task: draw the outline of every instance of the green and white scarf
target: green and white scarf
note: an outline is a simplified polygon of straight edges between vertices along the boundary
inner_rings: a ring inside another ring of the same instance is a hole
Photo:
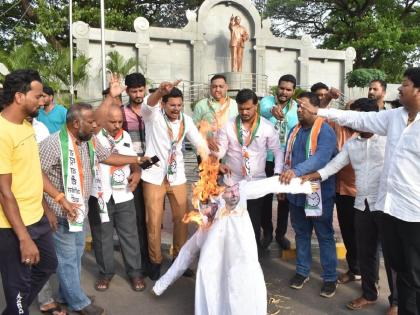
[[[81,157],[74,138],[68,130],[65,124],[60,131],[59,136],[61,152],[62,167],[62,171],[64,191],[67,200],[78,205],[76,219],[73,221],[68,220],[70,232],[79,232],[83,230],[83,222],[87,211],[84,200],[84,196],[86,192],[83,191],[84,175]],[[109,221],[106,205],[102,198],[102,186],[100,182],[99,169],[99,164],[96,157],[94,143],[91,139],[88,143],[89,156],[92,173],[94,176],[94,186],[97,193],[102,222],[108,222],[102,220],[102,218]]]

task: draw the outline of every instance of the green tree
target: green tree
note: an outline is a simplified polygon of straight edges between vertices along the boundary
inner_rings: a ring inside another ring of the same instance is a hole
[[[117,74],[121,76],[121,77],[125,77],[128,73],[129,74],[132,69],[137,66],[137,62],[136,58],[133,57],[126,60],[124,58],[118,51],[112,51],[107,54],[108,60],[106,64],[106,67],[109,72]]]
[[[385,75],[383,71],[376,69],[368,69],[360,68],[347,73],[346,78],[347,83],[349,88],[354,87],[358,87],[362,88],[367,87],[372,80],[385,80]]]
[[[44,84],[51,86],[57,92],[68,89],[70,82],[70,54],[68,48],[60,48],[56,49],[49,45],[42,46],[40,45],[35,46],[31,43],[27,42],[22,45],[16,47],[9,53],[0,50],[0,62],[5,65],[9,72],[20,69],[25,69],[32,68],[38,70],[43,80]],[[90,59],[83,55],[77,53],[73,60],[73,66],[74,86],[82,84],[86,82],[88,78],[88,66]],[[4,76],[0,76],[0,82],[3,82]]]
[[[420,52],[420,0],[383,0],[379,1],[367,0],[312,0],[308,1],[298,0],[268,0],[265,9],[265,14],[274,20],[274,32],[278,35],[296,37],[305,33],[309,34],[319,42],[321,48],[338,49],[344,49],[350,45],[356,49],[357,55],[354,66],[356,68],[375,68],[383,70],[386,74],[387,81],[398,81],[405,66],[419,62]]]
[[[4,51],[0,51],[0,63],[4,64],[9,72],[20,69],[38,68],[39,64],[39,54],[35,47],[29,42],[23,45],[14,47],[14,49],[9,52]],[[0,82],[4,82],[4,76],[0,73]]]
[[[11,51],[15,45],[20,45],[27,41],[40,41],[45,40],[55,48],[68,47],[68,9],[68,0],[2,0],[0,4],[0,49]],[[185,9],[196,9],[204,0],[144,0],[140,1],[124,0],[106,0],[105,4],[106,28],[127,31],[133,31],[133,20],[139,16],[145,16],[152,26],[179,27],[186,24]],[[73,0],[73,21],[81,20],[94,27],[100,27],[100,0]]]

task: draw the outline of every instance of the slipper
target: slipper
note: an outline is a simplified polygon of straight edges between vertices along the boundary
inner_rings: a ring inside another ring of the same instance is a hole
[[[144,281],[144,278],[139,277],[135,277],[131,279],[131,286],[134,291],[138,292],[143,291],[146,287],[146,285]]]
[[[103,278],[101,278],[97,280],[94,287],[95,287],[95,290],[103,292],[104,291],[108,290],[111,280],[109,279]]]
[[[46,310],[42,310],[40,311],[44,314],[47,314],[56,315],[60,313],[64,313],[66,315],[68,314],[65,310],[61,308],[61,306],[57,304],[55,307]]]
[[[370,301],[364,298],[365,297],[361,297],[349,302],[349,303],[345,306],[351,310],[360,310],[368,306],[376,303],[376,301]]]

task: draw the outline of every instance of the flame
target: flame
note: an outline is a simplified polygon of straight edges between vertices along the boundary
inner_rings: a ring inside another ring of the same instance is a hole
[[[198,148],[198,152],[202,160],[199,166],[199,180],[193,185],[192,200],[192,204],[194,208],[200,210],[200,204],[207,204],[211,198],[219,196],[225,188],[218,186],[217,181],[220,163],[217,157],[208,154],[208,151],[204,148]],[[217,112],[213,124],[203,119],[199,124],[199,129],[201,136],[205,139],[207,139],[209,133],[215,135],[221,127],[221,123],[227,111],[228,106],[221,111]],[[204,216],[200,211],[194,210],[184,215],[182,221],[185,223],[194,222],[201,226],[206,224]]]
[[[196,210],[194,210],[185,214],[183,218],[182,217],[182,222],[187,224],[188,223],[193,222],[199,225],[200,226],[204,224],[203,218],[200,212]]]
[[[200,203],[208,203],[211,197],[215,197],[219,195],[223,192],[223,187],[217,185],[217,180],[219,169],[219,162],[217,158],[218,157],[210,156],[204,159],[203,159],[199,167],[200,178],[193,186],[192,203],[195,209],[199,209]]]

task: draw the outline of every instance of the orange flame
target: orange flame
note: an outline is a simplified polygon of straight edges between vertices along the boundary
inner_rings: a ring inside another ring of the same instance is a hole
[[[218,186],[217,181],[220,163],[217,157],[213,156],[208,156],[202,149],[198,148],[198,152],[201,156],[202,160],[199,166],[199,180],[193,185],[192,200],[192,204],[195,209],[200,209],[200,203],[205,204],[209,202],[211,198],[220,195],[225,188]],[[223,120],[224,122],[228,107],[227,105],[224,109],[216,113],[214,119],[215,117],[213,124],[203,119],[199,124],[199,130],[204,139],[207,139],[208,133],[215,134],[221,127],[221,123]],[[194,210],[184,215],[182,221],[185,223],[194,222],[201,226],[204,224],[203,215],[198,211]]]
[[[187,224],[188,223],[193,222],[199,225],[200,226],[204,224],[203,218],[200,212],[196,210],[194,210],[185,214],[183,218],[182,217],[182,222]]]

